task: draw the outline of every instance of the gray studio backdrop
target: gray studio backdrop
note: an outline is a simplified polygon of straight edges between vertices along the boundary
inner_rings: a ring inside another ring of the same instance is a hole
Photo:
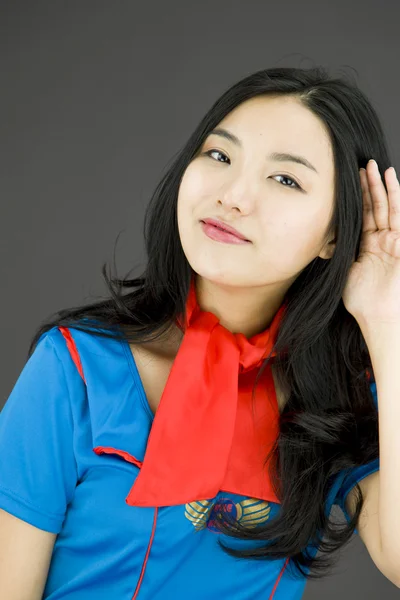
[[[278,65],[307,67],[317,64],[353,73],[380,113],[395,160],[399,163],[400,120],[399,115],[400,71],[399,3],[371,2],[255,2],[128,1],[0,2],[1,126],[0,196],[1,292],[1,406],[5,402],[23,366],[31,336],[41,320],[62,307],[81,304],[107,292],[100,273],[101,263],[113,260],[114,243],[119,233],[116,256],[119,276],[144,260],[142,231],[144,212],[149,197],[165,168],[209,106],[232,83],[254,70]],[[399,599],[400,591],[378,571],[357,535],[344,550],[334,574],[319,582],[307,583],[305,600]]]

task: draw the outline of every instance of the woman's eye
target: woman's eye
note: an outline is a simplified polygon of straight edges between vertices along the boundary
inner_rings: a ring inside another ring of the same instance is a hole
[[[285,187],[289,187],[289,188],[302,190],[301,186],[297,183],[297,181],[285,175],[281,174],[277,175],[273,177],[281,177],[286,180],[290,182],[295,185],[280,184]],[[211,153],[216,153],[226,158],[228,157],[223,153],[222,152],[215,149],[212,149],[204,153],[206,155],[211,157]],[[216,162],[220,162],[222,161],[218,161]]]
[[[215,149],[212,149],[208,151],[203,154],[210,156],[211,156],[211,153],[215,153],[220,154],[220,155],[225,157],[226,158],[227,158],[226,155],[219,151]],[[219,160],[218,162],[220,162]]]
[[[289,176],[281,175],[277,175],[273,177],[282,177],[287,180],[295,184],[294,186],[291,185],[281,184],[284,185],[287,187],[294,188],[292,189],[297,188],[300,190],[302,189],[298,183],[293,179],[288,177]]]

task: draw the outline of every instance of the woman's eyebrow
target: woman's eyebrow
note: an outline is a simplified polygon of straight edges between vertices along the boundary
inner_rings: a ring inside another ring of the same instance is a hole
[[[267,159],[275,161],[284,162],[294,162],[302,165],[314,171],[318,174],[316,167],[307,159],[300,155],[290,153],[282,152],[274,152],[268,155],[267,154]],[[229,131],[223,128],[219,127],[209,132],[208,136],[212,135],[216,135],[224,138],[230,141],[239,147],[242,147],[242,142],[236,135]]]

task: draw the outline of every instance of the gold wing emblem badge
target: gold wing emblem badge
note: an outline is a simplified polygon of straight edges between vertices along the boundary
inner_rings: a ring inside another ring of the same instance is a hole
[[[202,500],[190,502],[185,505],[185,516],[192,524],[197,532],[206,528],[212,531],[219,533],[219,531],[216,527],[214,514],[223,508],[227,512],[229,512],[234,519],[249,527],[254,527],[265,522],[269,517],[271,508],[270,503],[265,501],[254,498],[248,498],[236,503],[228,498],[219,498],[217,501],[213,500]]]

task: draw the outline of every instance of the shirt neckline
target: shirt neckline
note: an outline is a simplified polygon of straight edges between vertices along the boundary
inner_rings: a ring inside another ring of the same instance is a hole
[[[150,418],[151,422],[153,422],[155,416],[151,410],[145,390],[134,358],[129,344],[127,340],[119,340],[120,344],[121,344],[125,354],[127,362],[128,367],[134,383],[139,391],[142,406]]]
[[[135,384],[138,389],[143,407],[153,423],[155,416],[151,410],[145,390],[134,358],[128,340],[120,340],[119,341],[123,348],[130,373]],[[273,388],[272,392],[273,396],[271,402],[273,406],[273,410],[279,414],[280,411],[278,403],[278,399],[275,387],[275,383],[271,373]]]

